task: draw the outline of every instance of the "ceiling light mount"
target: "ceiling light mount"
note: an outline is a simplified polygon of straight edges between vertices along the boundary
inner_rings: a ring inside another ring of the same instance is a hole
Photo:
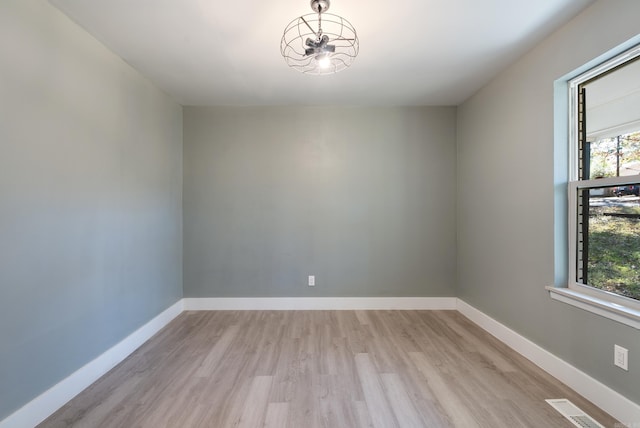
[[[312,10],[317,13],[321,13],[325,12],[329,9],[330,5],[330,1],[328,0],[311,0],[310,2]]]
[[[345,19],[339,16],[326,13],[330,6],[330,0],[311,0],[310,5],[315,14],[307,14],[293,20],[285,29],[281,42],[281,53],[289,66],[303,73],[319,75],[336,73],[350,66],[357,56],[359,49],[359,41],[354,27]]]

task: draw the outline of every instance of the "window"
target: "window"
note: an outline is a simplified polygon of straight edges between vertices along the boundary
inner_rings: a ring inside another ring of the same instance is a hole
[[[569,144],[568,223],[568,286],[564,288],[550,288],[552,297],[617,320],[640,329],[640,44],[569,81]]]

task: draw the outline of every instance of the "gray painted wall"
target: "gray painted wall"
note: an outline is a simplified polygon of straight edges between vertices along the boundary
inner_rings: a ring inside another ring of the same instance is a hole
[[[125,337],[182,296],[192,297],[237,296],[454,296],[461,298],[639,403],[640,349],[638,331],[549,299],[543,287],[554,282],[554,166],[553,81],[638,33],[639,2],[632,0],[600,1],[516,63],[459,108],[456,132],[456,108],[186,108],[184,118],[184,205],[182,201],[182,114],[179,106],[45,2],[37,0],[0,1],[0,408],[0,420]],[[612,349],[615,342],[630,349],[630,372],[612,367]],[[305,286],[308,273],[318,276],[315,289]],[[182,210],[184,214],[184,272],[182,268]]]
[[[566,217],[558,215],[558,226],[554,222],[554,81],[639,33],[640,2],[636,0],[617,0],[597,2],[502,73],[458,109],[458,297],[498,320],[634,401],[640,404],[640,331],[550,299],[543,287],[554,284],[554,226],[562,230]],[[629,348],[629,373],[613,366],[613,343]],[[560,242],[556,256],[560,270],[565,266],[564,247]],[[566,176],[559,179],[560,203],[565,197]],[[561,162],[560,176],[565,169]],[[556,278],[564,277],[560,271]],[[561,212],[561,204],[555,206]]]
[[[455,108],[297,108],[291,107],[213,108],[186,107],[184,113],[184,297],[260,296],[454,296],[455,274]],[[316,274],[316,287],[307,287],[307,277]]]
[[[0,420],[100,354],[182,297],[181,274],[182,110],[145,79],[46,2],[39,0],[3,0],[0,4],[0,218]]]

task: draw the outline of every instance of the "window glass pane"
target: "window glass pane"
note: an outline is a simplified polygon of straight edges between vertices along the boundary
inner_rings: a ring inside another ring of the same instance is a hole
[[[580,86],[586,91],[585,101],[586,125],[586,141],[595,141],[606,138],[610,138],[640,130],[640,57],[637,57],[595,77]]]
[[[584,115],[580,117],[583,144],[581,149],[588,153],[582,153],[583,162],[580,166],[584,172],[580,179],[592,179],[602,177],[610,177],[634,175],[640,173],[640,57],[636,57],[608,71],[596,76],[580,85],[581,111]]]
[[[640,132],[634,132],[617,136],[610,138],[604,138],[589,143],[589,179],[608,177],[613,177],[635,175],[640,173]]]
[[[587,189],[578,191],[578,232],[577,279],[580,283],[635,299],[640,300],[640,183],[630,185]]]

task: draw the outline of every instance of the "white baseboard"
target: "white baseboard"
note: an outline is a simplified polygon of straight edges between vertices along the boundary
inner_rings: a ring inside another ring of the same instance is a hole
[[[451,297],[313,297],[309,298],[303,297],[279,297],[275,298],[184,298],[184,310],[191,310],[455,310],[457,298]]]
[[[373,310],[457,310],[476,324],[549,373],[622,422],[637,423],[640,419],[640,406],[490,317],[459,299],[451,297],[433,298],[419,297],[413,298],[391,297],[387,298],[184,298],[170,307],[116,345],[0,422],[0,428],[16,428],[33,427],[45,419],[124,359],[184,310]]]
[[[485,314],[462,300],[457,299],[457,310],[476,324],[553,376],[567,385],[621,422],[631,424],[640,424],[640,406],[561,359]]]
[[[179,301],[161,313],[107,351],[43,393],[0,422],[0,428],[18,428],[33,427],[40,423],[78,394],[122,361],[183,311],[183,300]]]

